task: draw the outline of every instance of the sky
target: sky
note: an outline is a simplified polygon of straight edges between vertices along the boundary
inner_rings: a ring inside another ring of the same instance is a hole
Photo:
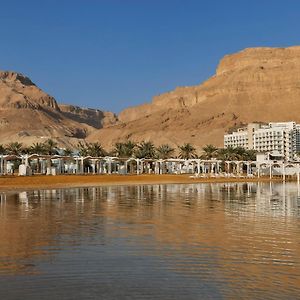
[[[59,103],[65,103],[111,111],[118,113],[124,108],[151,101],[153,96],[169,91],[177,87],[199,84],[213,75],[220,59],[225,55],[236,52],[248,47],[285,47],[300,44],[300,0],[181,0],[28,0],[0,1],[0,70],[13,70],[24,74],[45,91],[56,98]]]

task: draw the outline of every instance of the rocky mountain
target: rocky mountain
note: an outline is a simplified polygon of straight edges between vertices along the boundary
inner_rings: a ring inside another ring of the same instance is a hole
[[[64,116],[75,121],[79,123],[83,123],[91,126],[94,128],[98,129],[109,126],[114,125],[117,123],[117,117],[114,113],[98,110],[99,109],[84,108],[77,106],[61,104],[60,103],[59,107],[61,111]]]
[[[40,89],[27,77],[19,73],[13,72],[0,72],[0,143],[4,144],[13,141],[18,141],[28,145],[34,142],[42,142],[46,139],[51,138],[55,140],[62,146],[70,146],[77,143],[79,140],[84,139],[93,131],[107,124],[113,124],[117,120],[114,114],[103,112],[98,110],[86,109],[65,105],[59,106],[55,99]]]
[[[28,143],[50,137],[55,139],[64,145],[75,144],[80,139],[93,142],[100,141],[107,149],[116,142],[130,139],[135,141],[152,140],[157,144],[168,143],[174,146],[189,142],[199,147],[209,143],[222,147],[223,141],[223,135],[228,129],[253,121],[261,122],[294,120],[300,123],[300,47],[291,47],[287,48],[249,48],[237,53],[225,56],[220,62],[215,75],[199,85],[187,87],[179,87],[172,91],[154,97],[152,102],[126,109],[117,116],[112,113],[69,105],[60,105],[50,96],[41,90],[28,78],[18,73],[10,72],[0,72],[0,137],[1,143],[17,140]]]
[[[184,142],[190,142],[199,147],[209,143],[219,146],[223,146],[223,135],[229,128],[253,121],[267,122],[272,121],[285,121],[294,120],[300,123],[300,47],[292,47],[288,48],[250,48],[234,54],[225,56],[220,62],[215,75],[199,85],[188,87],[179,87],[172,91],[155,97],[151,103],[126,109],[119,114],[120,123],[94,132],[88,136],[89,140],[100,140],[105,144],[110,144],[118,140],[130,139],[134,140],[149,139],[154,141],[158,144],[169,143],[175,146]]]

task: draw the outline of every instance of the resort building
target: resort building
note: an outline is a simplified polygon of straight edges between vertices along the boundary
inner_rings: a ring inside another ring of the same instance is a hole
[[[224,147],[242,147],[246,149],[253,149],[254,147],[254,134],[256,130],[260,128],[261,125],[257,123],[250,123],[245,127],[240,128],[235,132],[233,132],[229,134],[225,134],[224,137]]]
[[[298,124],[296,124],[296,152],[299,153],[300,153],[300,125]]]
[[[286,161],[294,161],[297,157],[296,153],[300,150],[300,125],[298,125],[294,122],[270,122],[269,124],[250,123],[246,127],[238,129],[236,132],[224,135],[224,147],[242,147],[246,149],[253,149],[265,153],[277,153],[283,156]]]

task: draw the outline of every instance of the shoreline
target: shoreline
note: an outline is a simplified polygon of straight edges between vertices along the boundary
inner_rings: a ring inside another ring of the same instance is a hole
[[[274,178],[270,179],[269,177],[251,178],[189,178],[190,174],[174,175],[165,174],[163,175],[148,175],[145,174],[141,175],[64,175],[48,176],[42,175],[24,176],[8,176],[0,177],[0,191],[17,191],[21,190],[44,189],[66,188],[87,187],[125,185],[137,185],[160,184],[182,184],[205,183],[212,183],[257,182],[282,182],[282,178]]]

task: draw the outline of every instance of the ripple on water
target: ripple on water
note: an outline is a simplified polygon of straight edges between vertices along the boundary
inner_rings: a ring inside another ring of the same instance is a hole
[[[160,185],[118,186],[23,192],[19,194],[13,193],[2,193],[0,199],[0,299],[72,299],[77,298],[96,299],[232,299],[236,298],[251,299],[297,299],[300,291],[300,229],[299,190],[295,184],[228,183],[222,184]]]

